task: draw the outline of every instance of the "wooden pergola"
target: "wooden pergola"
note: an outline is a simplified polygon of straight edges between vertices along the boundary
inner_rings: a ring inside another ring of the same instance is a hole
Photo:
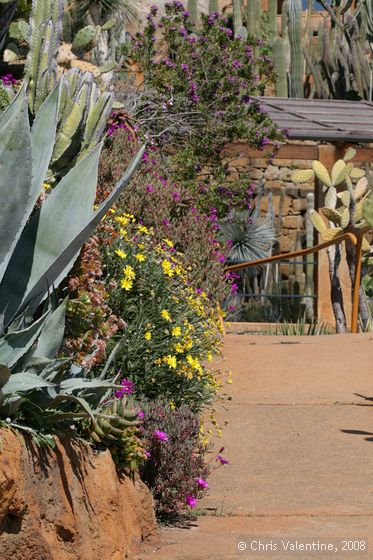
[[[324,100],[296,99],[269,97],[257,97],[258,100],[265,111],[280,128],[286,129],[288,140],[279,149],[276,158],[286,160],[319,160],[330,171],[336,161],[343,158],[346,148],[352,146],[356,151],[356,155],[353,161],[357,163],[373,163],[373,103],[364,101]],[[317,295],[317,316],[319,320],[324,320],[332,323],[334,319],[330,301],[330,286],[327,256],[324,252],[320,252],[317,261],[315,279],[315,291]],[[350,280],[347,269],[341,266],[341,280],[345,290],[344,297],[346,312],[349,317],[351,304],[350,291]],[[249,148],[242,143],[242,151],[237,144],[238,153],[250,158],[263,158],[263,152]],[[323,206],[323,192],[315,178],[315,208],[318,209]]]

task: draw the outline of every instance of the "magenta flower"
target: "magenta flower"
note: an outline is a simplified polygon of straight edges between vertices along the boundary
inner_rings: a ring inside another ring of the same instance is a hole
[[[160,441],[168,442],[169,441],[169,437],[165,432],[158,430],[154,430],[154,436]]]
[[[209,488],[209,484],[203,479],[201,478],[197,478],[196,481],[199,487],[203,489],[205,489]]]
[[[225,459],[220,455],[218,455],[216,459],[216,461],[219,461],[221,465],[229,464],[229,461]]]
[[[137,417],[139,420],[143,420],[145,417],[145,416],[144,412],[140,410],[137,415]]]
[[[128,379],[123,379],[121,382],[122,388],[114,392],[116,398],[120,399],[121,397],[122,399],[124,395],[132,395],[135,391],[135,385],[133,381]]]
[[[187,495],[186,500],[187,505],[191,507],[191,508],[195,508],[197,504],[197,499],[195,498],[191,495]]]

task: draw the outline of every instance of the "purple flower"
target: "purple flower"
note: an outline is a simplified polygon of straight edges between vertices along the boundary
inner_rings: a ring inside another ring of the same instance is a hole
[[[261,139],[260,143],[260,147],[262,148],[269,144],[270,144],[270,140],[265,136]]]
[[[147,458],[150,458],[151,457],[151,453],[149,451],[145,450],[144,451],[144,452]]]
[[[153,193],[155,190],[153,186],[154,185],[148,184],[150,185],[147,185],[146,189],[148,193]]]
[[[145,417],[145,416],[144,412],[140,410],[137,415],[137,417],[139,420],[143,420]]]
[[[175,202],[179,202],[181,198],[179,193],[175,191],[172,194],[173,199]]]
[[[168,442],[169,441],[169,437],[165,432],[158,430],[154,430],[153,435],[160,441]]]
[[[216,459],[216,461],[219,461],[221,465],[229,464],[229,461],[225,459],[220,455],[218,455]]]
[[[232,67],[236,69],[242,68],[243,64],[238,60],[233,60],[232,63]]]
[[[197,504],[197,500],[191,495],[187,495],[186,500],[187,505],[191,507],[191,508],[195,508]]]
[[[238,285],[235,283],[234,282],[231,286],[231,293],[233,294],[237,294],[238,290]]]
[[[199,487],[203,489],[205,489],[209,488],[209,484],[203,479],[201,478],[197,478],[196,481]]]
[[[126,395],[132,395],[135,391],[135,385],[133,381],[128,379],[123,379],[121,382],[122,388],[119,390],[115,391],[115,397],[119,399],[124,397],[122,396]]]

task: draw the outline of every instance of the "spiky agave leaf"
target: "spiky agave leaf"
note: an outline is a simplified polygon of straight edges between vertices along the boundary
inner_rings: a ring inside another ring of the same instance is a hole
[[[231,249],[228,255],[228,263],[251,262],[260,259],[264,259],[270,255],[272,247],[276,239],[275,231],[271,220],[264,218],[259,218],[252,221],[248,219],[244,222],[240,221],[229,223],[223,223],[221,226],[221,235],[224,240],[232,243]]]

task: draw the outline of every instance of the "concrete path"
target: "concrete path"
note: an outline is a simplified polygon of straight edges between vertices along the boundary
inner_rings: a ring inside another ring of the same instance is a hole
[[[240,334],[236,333],[226,335],[223,367],[234,370],[234,383],[229,388],[230,398],[219,408],[218,419],[230,421],[223,434],[224,455],[231,465],[216,470],[210,479],[211,492],[200,504],[200,516],[189,528],[161,529],[161,547],[147,549],[137,560],[174,560],[287,559],[373,559],[373,334],[309,337],[271,337]],[[290,550],[298,540],[298,551]],[[245,551],[238,551],[238,542],[245,543],[240,545]],[[327,543],[333,550],[324,551]]]

